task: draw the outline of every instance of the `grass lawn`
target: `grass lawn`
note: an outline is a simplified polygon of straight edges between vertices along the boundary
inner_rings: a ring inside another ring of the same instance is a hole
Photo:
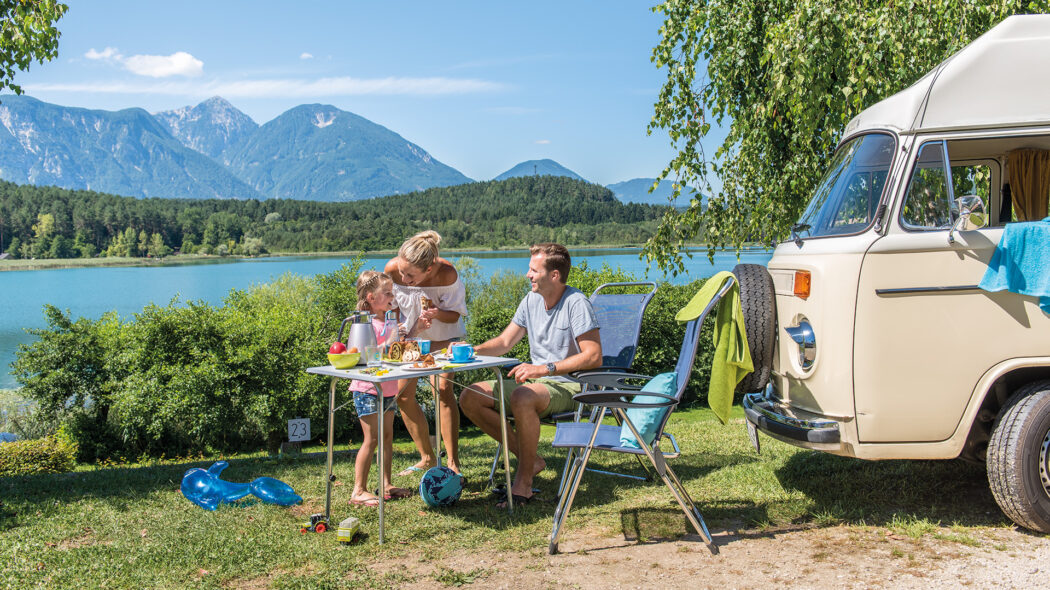
[[[187,468],[210,465],[211,459],[83,468],[71,474],[0,479],[0,587],[216,588],[260,583],[280,588],[318,587],[377,588],[402,584],[398,572],[377,575],[366,567],[375,560],[407,555],[426,561],[481,550],[545,552],[554,504],[534,501],[510,514],[496,508],[484,487],[494,445],[475,429],[468,429],[461,440],[468,487],[455,507],[431,510],[417,497],[386,504],[386,544],[376,545],[377,510],[346,506],[352,486],[352,459],[349,453],[337,454],[333,514],[336,523],[350,514],[361,518],[365,539],[350,546],[339,545],[334,533],[300,535],[299,523],[324,508],[324,454],[274,457],[253,454],[225,458],[231,463],[222,476],[229,481],[246,482],[260,476],[276,477],[292,485],[306,503],[288,509],[260,503],[222,506],[216,513],[203,510],[181,497],[178,484]],[[974,527],[1012,527],[993,502],[982,468],[959,462],[864,462],[796,449],[764,437],[761,456],[751,450],[738,407],[733,422],[723,427],[707,409],[677,411],[670,425],[684,452],[672,465],[691,493],[713,533],[729,529],[761,529],[779,525],[824,526],[841,523],[887,526],[913,536],[926,534],[935,523],[951,524],[963,538]],[[685,534],[686,521],[664,485],[587,473],[584,478],[562,537],[570,540],[574,534],[637,535],[643,538],[674,538]],[[537,480],[543,498],[552,498],[557,486],[563,455],[540,442],[549,467]],[[395,441],[395,471],[418,459],[408,438]],[[624,470],[638,466],[633,460],[595,453],[591,463]],[[394,480],[408,488],[417,477]],[[548,444],[554,430],[544,427],[543,438]],[[455,586],[456,579],[434,581]]]

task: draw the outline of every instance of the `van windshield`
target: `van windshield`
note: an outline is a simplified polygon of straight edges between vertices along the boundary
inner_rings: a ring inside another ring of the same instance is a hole
[[[856,137],[845,144],[834,154],[827,171],[817,187],[809,204],[794,229],[794,234],[801,238],[820,237],[860,233],[872,223],[893,159],[895,140],[890,134],[874,133]]]

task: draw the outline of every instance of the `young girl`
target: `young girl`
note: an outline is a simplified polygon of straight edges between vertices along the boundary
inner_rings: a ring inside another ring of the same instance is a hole
[[[353,379],[349,388],[353,395],[354,404],[363,430],[364,440],[357,454],[355,464],[355,483],[349,504],[357,506],[378,506],[379,499],[367,489],[367,480],[378,437],[378,401],[373,384]],[[398,334],[383,333],[385,312],[391,309],[394,301],[392,278],[384,273],[368,270],[362,273],[357,282],[358,310],[374,313],[372,326],[379,344],[400,338]],[[390,480],[393,431],[394,400],[400,388],[406,386],[407,380],[385,382],[379,385],[384,397],[383,481],[382,486],[386,500],[405,498],[411,494],[410,490],[392,486]],[[421,325],[413,328],[413,332],[427,327]]]

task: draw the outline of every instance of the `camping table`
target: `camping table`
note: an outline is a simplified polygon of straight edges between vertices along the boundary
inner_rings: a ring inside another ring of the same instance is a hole
[[[350,369],[337,369],[329,365],[307,368],[307,373],[330,377],[326,479],[325,517],[330,520],[333,474],[334,418],[335,412],[345,406],[348,402],[336,407],[336,388],[339,381],[345,379],[354,379],[372,383],[379,401],[377,458],[380,489],[384,478],[383,468],[384,412],[387,401],[382,394],[379,384],[400,379],[410,379],[463,371],[490,368],[496,373],[496,382],[501,420],[501,433],[503,449],[507,449],[506,410],[504,406],[503,385],[500,367],[521,362],[513,358],[484,356],[478,355],[475,362],[451,366],[440,366],[430,370],[407,370],[405,365],[382,364],[384,369],[389,369],[389,373],[380,376],[361,373],[361,365]],[[384,524],[384,494],[382,488],[378,494],[379,506],[379,543],[383,544]],[[438,407],[438,394],[435,387],[435,425],[440,446],[440,411]],[[504,451],[504,464],[507,490],[511,489],[509,454]],[[513,511],[513,497],[508,493],[507,502],[509,511]],[[435,449],[435,454],[440,466],[440,449]]]

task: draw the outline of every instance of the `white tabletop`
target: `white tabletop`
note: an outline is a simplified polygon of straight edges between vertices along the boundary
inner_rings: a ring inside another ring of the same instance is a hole
[[[382,375],[363,373],[362,370],[368,368],[364,365],[359,365],[350,369],[337,369],[330,365],[307,368],[306,373],[328,376],[336,378],[353,379],[374,383],[379,383],[402,379],[416,378],[446,373],[489,368],[519,363],[517,358],[484,356],[478,355],[473,362],[465,363],[455,363],[450,361],[440,364],[433,369],[420,370],[410,369],[412,363],[399,365],[388,363],[383,363],[382,368],[390,371]]]

